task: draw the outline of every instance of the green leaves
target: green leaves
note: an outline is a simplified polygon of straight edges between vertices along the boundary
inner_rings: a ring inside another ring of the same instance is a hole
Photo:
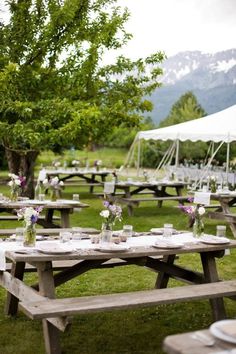
[[[1,125],[4,131],[0,137],[3,144],[8,147],[21,150],[28,149],[55,149],[60,150],[71,146],[80,147],[104,141],[116,126],[136,127],[143,118],[143,113],[152,109],[152,105],[145,97],[160,85],[157,78],[162,72],[159,65],[165,57],[160,51],[146,58],[133,61],[122,56],[118,57],[116,63],[105,66],[101,66],[103,53],[107,50],[121,48],[132,36],[125,31],[125,24],[130,15],[127,9],[116,6],[117,0],[64,0],[60,2],[56,0],[23,0],[19,2],[9,0],[11,16],[10,23],[0,27],[1,38],[0,43],[0,112]]]

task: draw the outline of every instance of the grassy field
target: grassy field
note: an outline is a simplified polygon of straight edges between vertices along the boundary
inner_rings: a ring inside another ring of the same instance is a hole
[[[166,305],[135,310],[111,312],[79,316],[75,317],[69,331],[61,335],[63,354],[162,354],[162,340],[168,335],[208,327],[212,321],[210,307],[208,301]],[[92,270],[58,288],[57,297],[68,296],[78,296],[111,293],[147,289],[153,289],[156,278],[156,274],[145,268],[134,266],[129,266],[105,270]],[[44,347],[41,322],[31,321],[21,313],[16,318],[0,317],[0,354],[44,354]],[[128,217],[126,206],[123,210],[123,219],[121,223],[117,223],[115,228],[120,229],[124,223],[133,224],[135,231],[146,231],[153,227],[161,227],[166,222],[172,222],[177,229],[187,229],[187,217],[176,207],[176,203],[166,202],[160,210],[151,203],[144,203],[134,211],[134,216]],[[63,197],[70,199],[73,193],[79,193],[81,201],[90,204],[89,208],[76,212],[71,215],[72,226],[79,226],[100,228],[102,221],[99,213],[103,207],[101,199],[89,194],[86,188],[67,186],[63,192]],[[225,279],[235,278],[236,270],[236,249],[230,255],[217,260],[218,268],[221,277]],[[184,255],[179,257],[178,264],[200,270],[199,256],[195,255]],[[227,299],[226,304],[227,312],[230,317],[236,317],[235,303]],[[217,221],[205,219],[206,232],[215,233]],[[4,312],[5,291],[0,288],[0,314]],[[20,222],[11,223],[1,222],[1,228],[19,226]],[[27,275],[27,281],[32,284],[35,280],[35,275]],[[6,186],[0,186],[0,192],[7,194],[8,190]],[[170,287],[179,284],[176,280],[170,280]],[[232,238],[231,232],[227,228],[227,235]]]

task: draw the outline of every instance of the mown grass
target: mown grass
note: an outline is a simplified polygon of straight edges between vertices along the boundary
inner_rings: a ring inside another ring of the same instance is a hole
[[[63,354],[162,354],[162,343],[166,335],[208,327],[212,323],[211,311],[208,301],[200,301],[198,302],[184,303],[132,310],[76,316],[69,331],[61,335]],[[148,289],[154,288],[156,273],[142,267],[134,266],[129,266],[111,269],[92,270],[57,288],[57,297],[92,295]],[[0,354],[44,354],[43,336],[41,322],[31,321],[21,313],[16,318],[0,317]],[[116,229],[120,229],[124,223],[131,223],[136,231],[144,231],[154,227],[161,227],[166,222],[172,222],[177,229],[186,229],[187,223],[187,217],[181,213],[174,202],[166,202],[161,209],[156,208],[153,203],[144,203],[134,211],[134,216],[128,216],[126,207],[123,208],[123,221],[116,224]],[[79,193],[82,201],[89,204],[89,208],[78,211],[71,215],[72,226],[79,226],[100,228],[102,220],[99,214],[102,208],[102,201],[96,197],[88,193],[88,187],[79,188],[67,186],[63,192],[63,197],[71,197],[73,193]],[[232,250],[230,255],[217,260],[218,270],[221,277],[225,279],[235,278],[236,270],[236,251]],[[176,263],[197,270],[201,270],[199,255],[181,255]],[[231,317],[236,317],[236,310],[234,301],[226,300],[227,313]],[[206,219],[205,224],[206,232],[215,233],[217,221]],[[5,291],[0,288],[0,314],[4,312]],[[17,226],[20,222],[10,223],[1,221],[1,228]],[[36,275],[27,275],[27,282],[34,283]],[[174,286],[181,283],[171,279],[169,286]],[[7,193],[7,187],[1,185],[0,192]],[[227,228],[227,236],[232,237],[231,232]]]

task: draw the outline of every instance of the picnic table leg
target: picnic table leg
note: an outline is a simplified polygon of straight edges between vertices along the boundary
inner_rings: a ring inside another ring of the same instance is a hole
[[[42,319],[44,338],[45,346],[45,350],[47,354],[61,354],[60,339],[60,333],[58,329],[54,325],[47,321],[47,319]],[[55,288],[54,283],[52,266],[51,262],[46,262],[44,267],[38,268],[39,282],[39,290],[42,295],[49,298],[55,298]]]
[[[219,281],[219,279],[216,266],[215,257],[210,252],[208,253],[201,253],[201,260],[204,274],[206,281],[210,283]],[[209,299],[212,309],[213,317],[214,321],[220,320],[226,318],[226,313],[223,299],[222,297],[220,298]]]
[[[158,289],[165,288],[167,287],[170,276],[170,275],[164,272],[159,272],[155,285],[155,288]],[[175,259],[175,255],[171,255],[163,257],[163,262],[165,262],[169,264],[173,264]]]
[[[162,186],[160,191],[160,193],[161,191],[160,196],[164,196],[165,195],[166,187],[167,186]],[[158,207],[161,208],[163,203],[163,201],[159,200],[158,203]]]
[[[5,314],[13,316],[17,314],[19,299],[13,295],[9,292],[7,292],[7,296],[5,306]],[[11,274],[14,277],[20,280],[23,280],[25,267],[25,262],[19,262],[15,263],[12,263]]]
[[[91,178],[91,183],[95,183],[95,175],[92,175]],[[94,187],[92,184],[90,187],[90,193],[93,193]]]
[[[73,212],[73,209],[62,209],[60,210],[61,216],[61,227],[64,228],[69,228],[70,226],[70,219],[69,214]]]
[[[229,201],[228,203],[222,199],[219,200],[222,207],[222,209],[223,213],[227,213],[226,214],[230,213],[230,208],[231,204],[234,205],[235,199],[234,197],[233,200]],[[236,223],[232,221],[233,222],[229,222],[229,225],[234,237],[236,237]]]

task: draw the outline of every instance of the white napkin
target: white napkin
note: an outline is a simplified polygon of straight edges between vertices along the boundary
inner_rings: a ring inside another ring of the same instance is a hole
[[[1,248],[0,249],[0,271],[4,271],[6,268],[5,252],[5,250]]]
[[[5,253],[7,250],[12,251],[20,249],[22,249],[22,245],[16,242],[11,242],[3,241],[5,242],[0,242],[0,271],[2,271],[6,270],[6,262]]]
[[[114,182],[105,182],[104,185],[104,194],[110,194],[114,193],[115,186]]]

